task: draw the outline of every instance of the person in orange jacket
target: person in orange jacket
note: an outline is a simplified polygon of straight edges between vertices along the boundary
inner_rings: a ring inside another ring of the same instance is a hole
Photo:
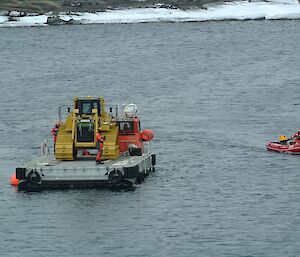
[[[101,132],[99,128],[96,134],[96,146],[98,150],[98,152],[96,158],[96,164],[101,164],[99,163],[103,164],[104,163],[101,159],[103,148],[105,137],[103,137],[101,136]]]
[[[295,140],[293,141],[299,143],[300,141],[300,129],[290,138]]]
[[[56,122],[55,126],[52,130],[51,132],[52,132],[54,144],[54,153],[55,151],[55,146],[57,138],[59,127],[60,126],[59,122]]]

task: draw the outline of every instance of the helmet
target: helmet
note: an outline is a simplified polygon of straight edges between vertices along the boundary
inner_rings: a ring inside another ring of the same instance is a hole
[[[280,135],[279,137],[279,141],[283,141],[287,140],[287,137],[284,135]]]

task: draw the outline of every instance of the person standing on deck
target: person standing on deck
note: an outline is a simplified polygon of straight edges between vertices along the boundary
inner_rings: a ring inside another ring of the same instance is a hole
[[[96,164],[101,164],[99,163],[103,164],[104,163],[101,159],[103,148],[105,137],[104,139],[101,135],[101,132],[99,128],[96,134],[96,147],[98,151],[96,158]]]
[[[60,126],[59,122],[56,122],[55,126],[52,130],[51,132],[52,132],[54,144],[54,154],[55,152],[55,146],[58,133],[59,127]]]

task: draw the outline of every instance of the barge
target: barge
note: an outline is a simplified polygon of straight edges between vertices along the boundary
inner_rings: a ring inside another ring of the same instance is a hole
[[[53,189],[98,188],[112,188],[114,189],[133,188],[135,184],[143,182],[144,178],[151,172],[155,170],[156,160],[156,155],[151,151],[150,142],[154,137],[154,133],[149,129],[141,130],[140,120],[137,114],[137,106],[133,104],[118,106],[106,106],[103,97],[95,98],[91,97],[74,98],[74,103],[72,111],[70,106],[67,107],[66,121],[62,121],[62,107],[59,108],[59,124],[54,133],[54,141],[55,143],[53,152],[51,154],[46,140],[42,145],[42,156],[28,162],[22,166],[16,168],[15,176],[17,180],[18,191],[37,191]]]

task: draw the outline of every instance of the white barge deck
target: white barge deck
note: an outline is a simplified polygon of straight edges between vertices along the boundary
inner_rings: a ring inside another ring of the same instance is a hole
[[[94,156],[83,156],[73,161],[58,161],[52,156],[42,157],[26,163],[24,166],[16,168],[16,176],[19,181],[18,189],[21,191],[38,191],[48,189],[61,189],[84,188],[101,188],[105,187],[114,188],[132,188],[134,184],[142,182],[149,173],[154,170],[155,163],[156,161],[155,154],[145,153],[140,156],[122,156],[116,160],[110,160],[106,161],[102,164],[96,164]]]

